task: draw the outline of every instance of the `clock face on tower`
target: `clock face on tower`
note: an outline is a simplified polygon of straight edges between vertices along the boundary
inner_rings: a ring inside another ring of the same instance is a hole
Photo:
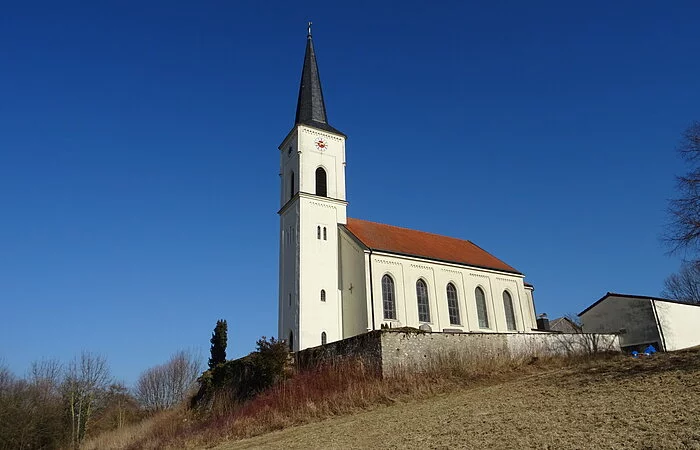
[[[318,138],[315,140],[315,144],[318,150],[322,151],[326,150],[327,146],[327,142],[322,138]]]

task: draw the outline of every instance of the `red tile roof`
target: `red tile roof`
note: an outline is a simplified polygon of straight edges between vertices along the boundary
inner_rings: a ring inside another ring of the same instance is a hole
[[[415,230],[382,224],[358,219],[348,218],[346,228],[361,242],[367,247],[374,250],[419,257],[441,261],[492,269],[521,274],[517,270],[497,258],[469,241]]]

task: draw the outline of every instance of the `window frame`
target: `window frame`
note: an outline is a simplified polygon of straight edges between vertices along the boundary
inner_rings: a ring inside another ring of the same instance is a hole
[[[384,320],[397,320],[396,295],[396,285],[393,276],[389,273],[385,273],[381,279],[382,304],[383,310],[383,314]],[[387,299],[385,288],[385,279],[389,281],[391,285],[391,298]],[[389,311],[387,308],[387,304],[391,305],[390,313],[391,311],[393,313],[393,317],[388,317],[387,312]]]
[[[456,286],[453,282],[449,282],[446,286],[446,296],[448,309],[449,321],[451,325],[461,326],[461,317],[459,305],[459,297]],[[454,295],[452,299],[450,297],[450,289],[451,287]]]
[[[431,323],[430,307],[429,303],[430,301],[430,297],[428,291],[428,284],[423,278],[419,278],[416,282],[416,296],[418,312],[418,321],[422,323]],[[422,285],[424,288],[424,304],[422,304],[421,297],[419,289],[419,285]],[[424,311],[420,311],[423,307]]]
[[[490,322],[489,318],[488,307],[486,299],[486,292],[484,288],[480,286],[477,286],[474,291],[478,325],[480,329],[490,329]],[[483,302],[483,319],[480,313],[480,308],[479,297],[477,292],[481,292],[482,295],[481,298]],[[483,320],[483,326],[482,323],[482,318]]]
[[[504,310],[504,314],[506,321],[506,327],[507,331],[518,331],[516,317],[515,312],[515,308],[512,295],[508,289],[504,289],[502,294]],[[507,302],[510,304],[508,309]],[[511,325],[511,320],[512,322],[512,328]]]

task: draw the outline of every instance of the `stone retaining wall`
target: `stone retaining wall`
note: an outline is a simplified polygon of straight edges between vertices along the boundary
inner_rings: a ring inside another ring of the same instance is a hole
[[[303,350],[295,354],[295,363],[299,369],[312,368],[323,362],[331,363],[346,358],[360,358],[380,375],[388,375],[397,370],[421,370],[421,366],[432,361],[437,357],[455,357],[476,358],[483,360],[502,358],[521,358],[554,355],[571,355],[610,351],[620,351],[619,337],[614,334],[515,333],[459,333],[425,332],[417,330],[377,330],[321,346]]]

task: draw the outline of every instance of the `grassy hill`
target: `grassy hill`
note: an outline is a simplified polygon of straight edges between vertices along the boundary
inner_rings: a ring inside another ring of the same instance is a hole
[[[225,405],[217,411],[202,414],[184,409],[164,412],[136,426],[98,437],[85,444],[85,449],[120,448],[138,449],[183,448],[216,448],[220,450],[263,448],[279,449],[392,448],[423,447],[427,448],[624,449],[700,449],[700,348],[639,359],[621,355],[572,360],[564,358],[511,360],[440,358],[426,373],[404,375],[391,379],[378,379],[362,370],[361,364],[321,368],[300,374],[242,405]]]
[[[700,449],[700,350],[695,349],[638,360],[623,356],[519,377],[516,373],[509,380],[493,382],[485,381],[472,386],[462,386],[430,398],[412,401],[401,401],[392,405],[271,433],[249,439],[226,443],[216,448],[220,450],[263,448],[277,449],[302,448],[462,448],[605,449]]]

